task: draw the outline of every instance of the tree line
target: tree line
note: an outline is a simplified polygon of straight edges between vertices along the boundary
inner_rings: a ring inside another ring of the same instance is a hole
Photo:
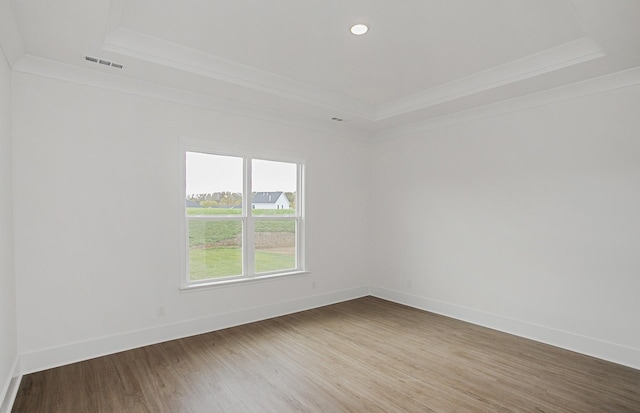
[[[203,207],[209,208],[210,207],[240,207],[242,204],[242,194],[228,191],[221,192],[208,193],[194,194],[189,194],[186,199],[190,201],[198,204]],[[284,192],[292,208],[295,208],[295,201],[296,197],[295,192]],[[257,192],[252,192],[252,199],[255,194]]]

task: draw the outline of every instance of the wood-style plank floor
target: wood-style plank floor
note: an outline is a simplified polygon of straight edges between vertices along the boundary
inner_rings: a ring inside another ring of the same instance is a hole
[[[530,412],[640,412],[640,371],[371,297],[351,301],[242,326],[141,348],[28,375],[23,378],[12,412],[194,412]]]

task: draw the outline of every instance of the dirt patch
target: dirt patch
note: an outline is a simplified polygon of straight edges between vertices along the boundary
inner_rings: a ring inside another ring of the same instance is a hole
[[[293,246],[295,246],[295,234],[290,232],[257,232],[255,235],[255,243],[256,249],[278,249],[285,248],[289,249]]]
[[[288,232],[257,232],[254,237],[256,249],[265,250],[269,250],[269,252],[286,253],[290,253],[295,250],[295,234]],[[208,249],[224,247],[232,247],[239,248],[241,244],[241,234],[237,234],[235,237],[207,244],[200,244],[190,247],[193,249]]]
[[[296,250],[295,246],[289,246],[291,247],[271,248],[264,248],[259,250],[261,251],[271,253],[281,254],[286,255],[295,255]]]
[[[235,237],[229,238],[212,243],[204,244],[197,244],[190,246],[190,249],[199,250],[211,249],[225,247],[235,248],[239,248],[241,244],[241,234],[237,234]]]

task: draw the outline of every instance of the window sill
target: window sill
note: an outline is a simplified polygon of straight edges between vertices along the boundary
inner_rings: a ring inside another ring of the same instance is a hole
[[[229,279],[215,280],[187,285],[181,286],[180,289],[181,292],[190,292],[211,289],[215,288],[226,287],[262,282],[277,279],[302,276],[309,274],[309,271],[300,271],[296,270],[296,271],[281,273],[258,275],[251,277]]]

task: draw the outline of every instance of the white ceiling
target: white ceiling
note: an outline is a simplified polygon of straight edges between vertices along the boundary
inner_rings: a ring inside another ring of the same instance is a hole
[[[25,55],[155,84],[328,122],[334,116],[349,120],[348,127],[376,132],[640,66],[640,1],[634,0],[238,0],[10,0]],[[83,60],[88,55],[124,64],[124,69],[115,69]],[[350,26],[363,21],[371,27],[366,35],[357,37],[349,33]]]

